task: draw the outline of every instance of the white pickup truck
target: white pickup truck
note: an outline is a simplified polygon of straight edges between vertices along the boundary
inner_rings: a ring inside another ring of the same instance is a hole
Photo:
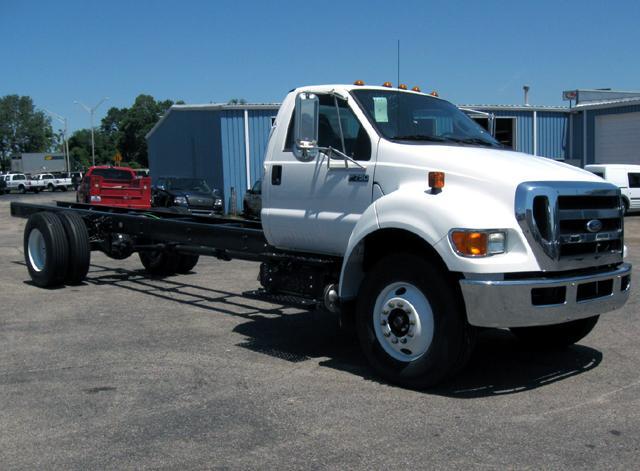
[[[471,353],[477,328],[509,328],[519,337],[542,348],[567,346],[585,337],[596,324],[600,314],[622,307],[629,297],[631,266],[624,262],[622,202],[619,189],[588,172],[555,161],[506,150],[463,112],[447,101],[415,91],[358,85],[322,85],[295,89],[283,101],[269,139],[264,168],[261,221],[174,219],[161,212],[122,213],[108,208],[88,208],[74,203],[58,203],[57,207],[12,203],[12,215],[30,218],[25,229],[25,259],[34,283],[42,286],[79,281],[86,273],[85,268],[69,279],[68,267],[88,267],[88,254],[78,241],[92,240],[91,247],[119,259],[137,250],[147,271],[164,274],[189,271],[197,264],[197,254],[213,255],[224,260],[237,258],[261,262],[259,279],[266,293],[292,295],[319,302],[347,322],[353,318],[359,343],[373,368],[385,379],[412,387],[424,387],[436,384],[462,368]],[[62,254],[61,234],[66,233],[73,255]],[[72,230],[55,229],[57,217]]]
[[[43,173],[32,176],[31,184],[34,188],[38,188],[38,191],[48,190],[52,192],[56,190],[66,191],[73,186],[71,178],[60,175],[61,176],[48,173]]]

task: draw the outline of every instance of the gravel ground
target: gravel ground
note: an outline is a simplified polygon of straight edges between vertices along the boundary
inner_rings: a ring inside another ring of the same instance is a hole
[[[337,336],[335,318],[244,298],[241,293],[258,287],[255,263],[202,258],[194,273],[160,280],[146,277],[136,256],[118,262],[93,252],[90,274],[83,286],[46,290],[31,286],[23,260],[22,231],[25,221],[9,217],[9,200],[42,201],[73,198],[72,193],[0,196],[0,468],[5,469],[111,469],[144,468],[289,469],[293,468],[354,469],[414,468],[635,469],[640,455],[640,357],[637,278],[632,280],[632,300],[621,310],[604,316],[592,334],[566,352],[550,354],[526,350],[506,331],[487,331],[481,336],[470,365],[451,383],[433,391],[417,392],[385,384],[372,375],[354,341]],[[640,217],[630,217],[625,221],[630,260],[637,265],[640,257]]]

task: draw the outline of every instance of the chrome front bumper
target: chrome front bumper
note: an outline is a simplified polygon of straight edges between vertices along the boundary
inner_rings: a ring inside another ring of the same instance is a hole
[[[625,263],[612,270],[598,274],[560,278],[539,278],[516,280],[494,280],[464,279],[460,280],[469,323],[474,326],[503,328],[547,325],[556,324],[589,317],[620,308],[626,303],[629,295],[631,265]]]

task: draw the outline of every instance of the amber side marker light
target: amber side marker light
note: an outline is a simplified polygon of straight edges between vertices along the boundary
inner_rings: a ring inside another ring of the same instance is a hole
[[[412,89],[412,91],[417,92],[421,92],[421,90],[419,86],[414,86]]]
[[[445,172],[428,172],[428,185],[431,190],[432,194],[437,194],[441,192],[445,184]]]
[[[453,231],[451,234],[451,240],[457,252],[461,255],[475,257],[487,255],[487,233],[483,232],[465,231]]]
[[[439,95],[437,91],[432,91],[430,94],[430,95],[435,97],[439,97]]]
[[[406,84],[399,84],[398,89],[405,90],[409,89],[408,88]]]
[[[365,84],[366,83],[362,80],[356,80],[354,83],[354,85],[359,86],[364,86]]]
[[[392,83],[388,81],[384,82],[382,86],[385,87],[390,88],[392,87]]]

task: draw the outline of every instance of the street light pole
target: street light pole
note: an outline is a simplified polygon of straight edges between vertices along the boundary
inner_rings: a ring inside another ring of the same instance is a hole
[[[71,171],[70,166],[70,159],[68,141],[68,119],[49,110],[45,110],[45,111],[64,124],[63,137],[64,143],[63,152],[65,155],[66,171],[69,172]]]
[[[94,107],[90,107],[78,101],[74,101],[74,103],[79,105],[83,108],[88,112],[90,116],[91,134],[92,156],[92,165],[95,166],[95,152],[94,129],[94,115],[97,108],[105,101],[109,99],[109,97],[103,97]]]

